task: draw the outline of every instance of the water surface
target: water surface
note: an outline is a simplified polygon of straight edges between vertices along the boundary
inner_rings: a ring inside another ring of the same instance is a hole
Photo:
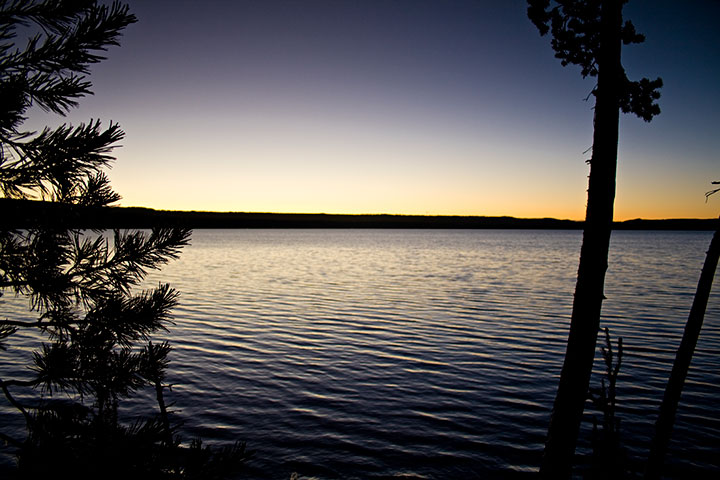
[[[180,305],[175,311],[176,324],[166,336],[174,345],[170,378],[175,413],[184,421],[185,438],[199,436],[212,443],[244,439],[256,453],[249,474],[258,478],[288,478],[292,472],[315,478],[379,478],[410,475],[425,478],[498,478],[535,471],[539,461],[564,351],[582,233],[572,231],[426,230],[198,230],[181,258],[147,280],[169,282],[182,293]],[[602,323],[624,339],[626,353],[619,381],[619,405],[625,442],[633,459],[643,460],[662,393],[692,300],[710,232],[614,232]],[[672,471],[679,475],[720,474],[720,462],[714,458],[720,444],[720,423],[716,408],[720,392],[720,298],[716,287],[683,397],[672,446]],[[580,454],[588,454],[592,409],[581,434]],[[9,309],[14,300],[2,297]]]

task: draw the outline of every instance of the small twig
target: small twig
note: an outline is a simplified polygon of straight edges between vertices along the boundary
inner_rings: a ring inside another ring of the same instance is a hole
[[[156,396],[159,408],[165,436],[165,441],[167,446],[172,446],[172,432],[168,416],[167,406],[164,399],[163,388],[164,388],[160,381],[156,380],[154,384],[156,392]]]
[[[22,281],[4,281],[0,282],[0,288],[7,288],[12,287],[16,288],[18,287],[29,286],[28,282]]]
[[[705,193],[705,202],[707,203],[708,200],[710,196],[720,191],[720,187],[716,189],[712,190]],[[714,181],[710,183],[713,185],[720,185],[720,181]]]
[[[31,426],[33,424],[33,420],[31,415],[27,411],[12,395],[7,387],[9,385],[14,385],[21,381],[11,381],[5,382],[0,379],[0,386],[9,402],[13,406],[21,412],[25,418],[27,426]]]
[[[39,380],[35,379],[33,380],[12,380],[4,381],[0,380],[0,387],[13,386],[33,387],[41,383]]]
[[[0,326],[24,327],[40,327],[41,325],[48,325],[46,324],[41,324],[41,320],[30,322],[16,321],[7,319],[0,321]]]
[[[79,319],[70,321],[62,322],[50,321],[44,322],[42,321],[50,315],[46,311],[37,321],[27,322],[7,319],[3,320],[0,320],[0,327],[4,326],[21,327],[27,327],[48,328],[53,327],[68,328],[72,325],[79,325],[88,321]]]
[[[584,99],[584,101],[588,101],[592,95],[596,92],[597,88],[597,85],[595,85],[595,86]]]

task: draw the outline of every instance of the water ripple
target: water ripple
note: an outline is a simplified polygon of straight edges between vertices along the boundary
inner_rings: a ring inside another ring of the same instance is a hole
[[[505,478],[532,474],[539,463],[548,419],[564,352],[581,236],[579,232],[467,231],[347,231],[215,230],[194,232],[193,243],[177,261],[148,279],[148,283],[169,282],[181,292],[181,302],[174,312],[176,324],[166,336],[174,344],[170,376],[175,411],[185,423],[186,437],[201,436],[212,443],[244,439],[257,454],[246,477],[287,479],[292,471],[319,479],[342,478]],[[655,416],[692,299],[709,234],[697,232],[615,232],[613,236],[603,319],[615,338],[622,335],[626,350],[618,386],[618,409],[630,456],[640,462],[645,456]],[[689,472],[720,475],[720,464],[715,455],[720,445],[720,425],[715,404],[720,392],[720,297],[715,289],[681,404],[671,450],[670,470],[680,479]],[[588,408],[581,434],[579,453],[588,452],[592,417],[599,414]],[[0,352],[2,364],[12,364],[14,354],[33,345],[34,339],[19,336],[12,352]],[[27,316],[25,303],[2,297],[8,315]],[[603,366],[597,361],[592,381],[597,386]],[[0,420],[13,421],[9,409],[0,410]],[[129,407],[153,400],[150,395]],[[15,361],[16,374],[24,363]]]

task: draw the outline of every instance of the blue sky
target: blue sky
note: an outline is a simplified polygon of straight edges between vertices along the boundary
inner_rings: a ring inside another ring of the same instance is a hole
[[[583,219],[586,200],[587,160],[592,140],[592,102],[583,101],[595,83],[581,78],[578,67],[562,67],[550,48],[548,37],[541,37],[526,16],[524,1],[436,0],[253,0],[196,2],[155,0],[128,2],[140,21],[127,29],[120,48],[110,49],[107,60],[93,69],[94,94],[68,116],[73,123],[95,118],[120,122],[127,135],[110,176],[125,205],[188,210],[489,215]],[[718,120],[720,73],[720,1],[692,0],[687,2],[631,0],[624,13],[647,38],[644,44],[624,47],[623,62],[631,79],[663,77],[662,114],[649,124],[627,115],[621,120],[616,218],[716,217],[720,198],[704,203],[704,193],[720,175]],[[59,123],[59,119],[35,117],[32,122]]]

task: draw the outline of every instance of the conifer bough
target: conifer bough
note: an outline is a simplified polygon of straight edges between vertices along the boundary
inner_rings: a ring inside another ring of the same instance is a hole
[[[0,226],[0,295],[10,292],[27,298],[34,320],[0,315],[0,349],[15,350],[14,335],[22,329],[38,340],[29,369],[12,371],[18,378],[9,378],[0,365],[0,387],[6,400],[26,424],[26,438],[15,438],[16,432],[0,431],[0,440],[17,455],[20,476],[31,478],[67,473],[74,478],[193,478],[220,477],[248,457],[241,443],[220,449],[208,449],[198,440],[183,448],[164,399],[165,377],[171,346],[165,341],[150,342],[166,329],[179,294],[167,285],[137,291],[149,270],[156,269],[178,256],[181,248],[189,243],[190,230],[182,228],[157,228],[147,231],[85,232],[71,228],[58,228],[63,219],[53,219],[53,227],[41,223],[21,231]],[[111,122],[104,128],[98,119],[75,126],[66,124],[36,132],[22,129],[27,114],[33,106],[63,116],[84,96],[90,94],[89,67],[103,59],[107,47],[117,45],[122,31],[137,20],[119,1],[108,5],[86,0],[0,0],[0,196],[12,200],[41,200],[74,206],[74,212],[107,207],[119,200],[103,170],[114,160],[112,152],[124,135],[118,124]],[[152,414],[129,425],[122,422],[118,408],[121,401],[144,388],[154,390],[157,401]],[[31,32],[28,38],[20,38],[20,32]]]

